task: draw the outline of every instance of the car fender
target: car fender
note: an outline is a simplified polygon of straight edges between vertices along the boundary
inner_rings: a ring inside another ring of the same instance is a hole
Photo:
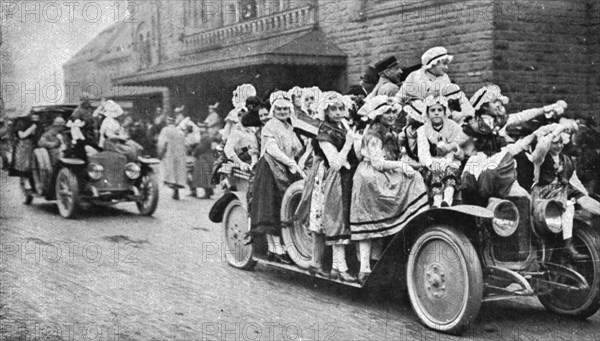
[[[473,243],[476,235],[478,219],[489,219],[493,218],[493,213],[486,208],[478,206],[466,205],[460,205],[451,207],[431,209],[421,213],[412,218],[400,232],[393,237],[383,252],[379,260],[375,265],[372,271],[373,275],[369,277],[368,281],[372,282],[387,283],[391,285],[398,285],[398,281],[399,277],[403,286],[404,282],[406,260],[414,242],[419,235],[426,229],[434,225],[445,225],[455,227],[464,233]]]
[[[223,215],[226,208],[230,202],[237,199],[242,203],[244,209],[248,210],[247,203],[245,199],[245,193],[241,192],[227,192],[213,204],[209,213],[209,221],[216,223],[221,223],[223,219]]]

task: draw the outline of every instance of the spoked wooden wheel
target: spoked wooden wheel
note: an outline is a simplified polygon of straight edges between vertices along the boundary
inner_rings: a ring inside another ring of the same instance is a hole
[[[156,179],[156,175],[151,171],[147,171],[142,177],[140,184],[140,194],[142,198],[141,200],[136,202],[136,204],[141,215],[147,216],[151,216],[155,211],[157,207],[159,196],[159,190],[158,183]]]
[[[578,290],[568,290],[554,289],[547,295],[539,296],[539,300],[546,309],[557,314],[579,318],[586,318],[596,313],[600,308],[600,235],[597,231],[598,226],[594,227],[590,227],[586,225],[576,225],[573,231],[573,241],[576,248],[580,253],[588,256],[587,260],[575,261],[563,265],[567,266],[574,270],[583,276],[589,284],[589,288]],[[556,281],[571,285],[576,284],[566,278],[554,278]],[[552,262],[560,264],[561,260],[559,253],[554,253]]]
[[[226,247],[225,254],[227,260],[230,265],[236,268],[247,270],[253,269],[257,262],[252,259],[253,248],[252,244],[246,245],[246,234],[249,230],[248,221],[248,215],[242,204],[239,200],[235,199],[230,202],[226,208],[223,217],[223,235],[224,243]]]
[[[293,217],[300,202],[304,185],[304,181],[298,181],[290,186],[283,197],[281,211],[281,221],[286,222],[291,222],[291,224],[282,229],[282,237],[285,248],[290,257],[297,266],[303,269],[308,269],[312,258],[313,250],[313,239],[308,230],[301,223],[294,221]]]
[[[451,227],[445,226],[437,226],[428,229],[417,239],[413,246],[408,260],[407,271],[407,283],[410,301],[416,314],[427,327],[442,332],[453,334],[461,334],[477,316],[482,302],[483,288],[482,270],[479,259],[471,243],[463,233]]]
[[[56,184],[56,197],[59,213],[65,218],[73,218],[75,215],[79,206],[79,182],[76,175],[72,171],[67,168],[62,168],[57,175]]]

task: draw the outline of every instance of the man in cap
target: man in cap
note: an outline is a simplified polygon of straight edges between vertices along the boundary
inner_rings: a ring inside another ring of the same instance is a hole
[[[372,92],[367,96],[367,100],[380,95],[390,96],[392,97],[396,95],[400,89],[398,85],[400,75],[402,74],[402,70],[395,56],[391,56],[376,63],[374,67],[379,76],[379,80]]]

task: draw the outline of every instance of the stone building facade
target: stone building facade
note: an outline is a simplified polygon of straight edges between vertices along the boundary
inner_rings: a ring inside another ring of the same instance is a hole
[[[131,111],[139,117],[150,116],[154,114],[156,107],[163,107],[163,102],[168,96],[168,89],[163,87],[125,86],[113,83],[112,79],[137,71],[137,61],[138,55],[135,50],[128,22],[119,22],[104,30],[77,53],[63,66],[65,85],[65,103],[77,103],[82,96],[94,100],[98,100],[103,97],[115,100],[125,109]]]
[[[111,40],[116,44],[129,36],[130,46],[126,52],[127,57],[102,60],[105,66],[97,70],[116,68],[119,72],[110,74],[111,86],[128,86],[136,88],[159,87],[166,89],[162,95],[163,105],[170,106],[185,104],[191,114],[200,118],[205,117],[207,104],[220,101],[226,109],[230,104],[231,94],[238,84],[247,83],[255,84],[260,94],[275,89],[287,89],[294,85],[306,86],[317,85],[326,90],[344,91],[349,85],[358,83],[366,66],[394,53],[405,67],[420,63],[420,56],[428,47],[443,45],[455,56],[449,72],[450,77],[470,95],[487,83],[497,83],[511,99],[509,110],[514,111],[565,99],[570,105],[568,113],[587,115],[600,112],[600,3],[593,0],[569,1],[565,0],[523,1],[480,0],[476,1],[440,0],[405,1],[397,0],[156,0],[141,4],[132,22],[116,24],[120,36]],[[65,79],[77,78],[74,73]]]

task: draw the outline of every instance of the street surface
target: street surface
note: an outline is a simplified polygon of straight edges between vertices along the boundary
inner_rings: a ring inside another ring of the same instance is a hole
[[[0,181],[0,340],[351,340],[597,340],[600,336],[600,315],[596,314],[586,321],[571,320],[550,314],[534,298],[485,303],[474,325],[461,338],[435,333],[421,326],[407,301],[375,293],[368,294],[355,289],[259,265],[254,271],[241,271],[228,266],[222,253],[220,225],[209,222],[207,214],[214,201],[185,197],[180,201],[173,201],[167,188],[161,187],[161,198],[154,218],[140,217],[134,204],[121,204],[113,208],[91,207],[75,220],[66,220],[60,217],[54,203],[36,198],[31,206],[23,206],[17,179],[8,177],[3,173]]]

